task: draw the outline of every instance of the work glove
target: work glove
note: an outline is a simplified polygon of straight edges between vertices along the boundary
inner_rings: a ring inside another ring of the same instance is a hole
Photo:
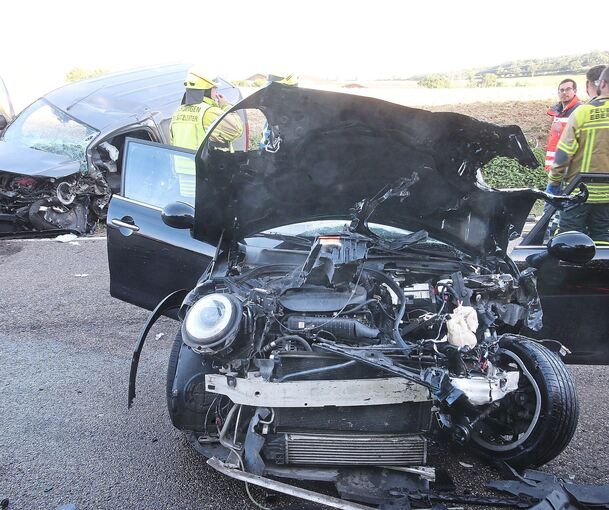
[[[559,195],[561,192],[561,187],[560,183],[555,184],[551,183],[548,183],[546,187],[546,192],[554,195]],[[545,204],[544,202],[544,214],[548,212],[551,208],[550,204],[546,202]]]

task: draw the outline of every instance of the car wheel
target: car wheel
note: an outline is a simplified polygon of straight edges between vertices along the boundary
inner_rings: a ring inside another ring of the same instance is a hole
[[[44,214],[40,209],[44,207],[43,212],[46,208],[51,206],[51,201],[48,199],[40,199],[32,204],[28,212],[28,218],[30,222],[36,229],[41,231],[48,230],[57,229],[58,226],[50,222],[45,219]]]
[[[28,218],[31,225],[36,229],[41,231],[59,229],[65,229],[74,230],[82,234],[86,233],[87,215],[87,210],[83,204],[76,203],[69,206],[57,205],[53,199],[41,199],[33,203],[28,210]]]
[[[475,446],[481,453],[494,459],[500,459],[515,467],[535,467],[543,465],[559,455],[572,439],[578,422],[579,408],[574,383],[566,367],[558,355],[532,340],[517,336],[510,336],[501,341],[500,361],[503,368],[513,369],[517,367],[521,374],[517,390],[495,403],[490,413],[473,427],[471,438]]]

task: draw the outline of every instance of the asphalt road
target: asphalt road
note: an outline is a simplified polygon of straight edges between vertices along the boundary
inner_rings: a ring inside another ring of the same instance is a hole
[[[157,324],[145,348],[138,378],[138,395],[133,409],[127,411],[126,400],[128,375],[132,348],[148,312],[110,298],[105,240],[93,239],[71,244],[35,241],[2,241],[0,249],[0,499],[9,498],[9,509],[53,509],[71,502],[78,509],[233,509],[253,508],[241,483],[226,478],[209,468],[170,424],[165,407],[164,385],[167,358],[176,323],[167,319]],[[609,401],[607,387],[609,372],[605,367],[572,367],[580,396],[581,413],[579,429],[568,449],[543,469],[583,483],[609,483]],[[478,491],[485,481],[497,475],[496,471],[454,446],[447,456],[441,446],[432,457],[434,464],[448,468],[458,487]],[[294,502],[286,498],[266,505],[276,509]],[[263,492],[255,490],[254,495],[262,501]],[[474,467],[460,466],[460,461]]]

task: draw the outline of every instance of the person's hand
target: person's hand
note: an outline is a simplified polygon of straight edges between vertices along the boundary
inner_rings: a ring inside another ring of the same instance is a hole
[[[561,192],[561,185],[559,184],[555,184],[548,182],[545,191],[550,194],[555,195],[559,195]],[[544,214],[548,213],[549,210],[550,212],[552,205],[545,201],[543,209]]]
[[[215,95],[216,101],[221,106],[227,103],[227,101],[225,97],[222,93],[218,92],[217,91]]]
[[[554,195],[559,195],[561,190],[560,188],[561,188],[560,184],[556,184],[548,183],[546,187],[546,192]]]

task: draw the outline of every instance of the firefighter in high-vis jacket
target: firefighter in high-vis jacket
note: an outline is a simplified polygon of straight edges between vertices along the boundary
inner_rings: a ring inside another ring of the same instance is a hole
[[[278,83],[291,86],[298,86],[298,77],[297,75],[285,72],[280,72],[276,73],[268,73],[267,78],[268,83]]]
[[[184,83],[186,88],[182,103],[172,116],[170,127],[171,144],[180,147],[197,150],[202,142],[209,129],[225,111],[232,107],[218,90],[213,80],[209,79],[199,67],[193,67],[188,72]],[[214,126],[210,138],[211,147],[220,150],[233,151],[232,142],[239,138],[243,132],[243,125],[238,113],[231,113],[222,120],[219,125]],[[175,156],[175,171],[178,177],[180,188],[180,194],[184,197],[195,197],[195,168],[194,161],[190,158]]]
[[[567,184],[579,173],[609,173],[609,66],[601,74],[597,96],[587,103],[578,107],[570,117],[566,127],[558,143],[554,165],[549,173],[547,191],[554,194],[560,194],[561,182]],[[559,232],[574,230],[586,233],[599,245],[609,245],[609,182],[588,183],[589,197],[586,203],[560,213]]]

